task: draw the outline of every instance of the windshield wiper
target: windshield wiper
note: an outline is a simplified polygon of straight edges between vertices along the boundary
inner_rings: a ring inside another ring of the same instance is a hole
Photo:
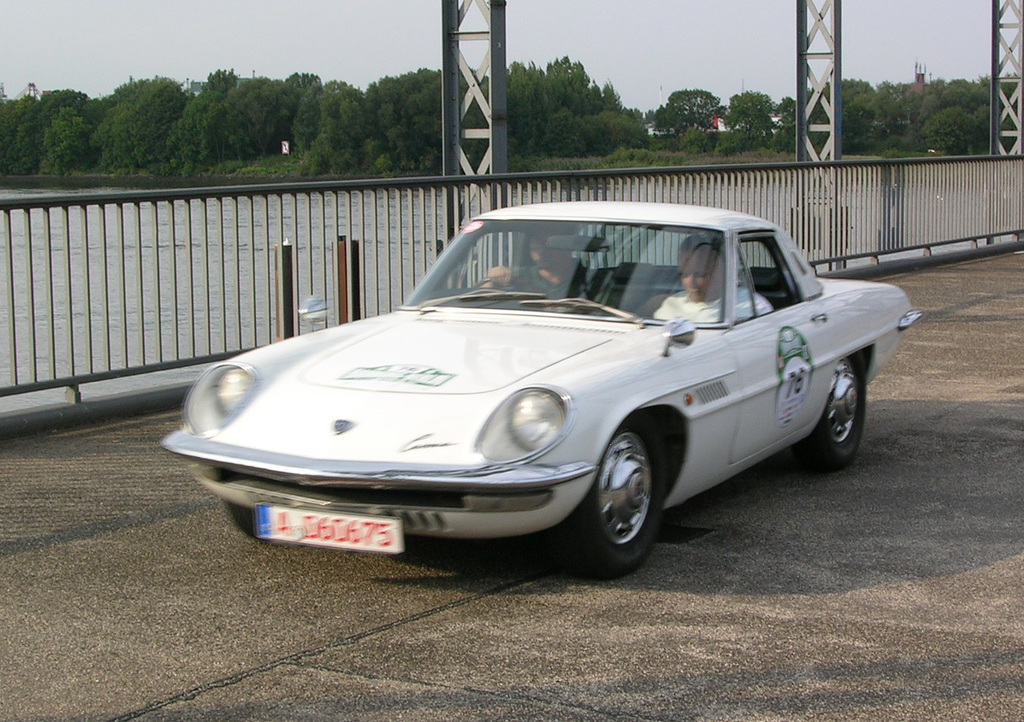
[[[477,289],[470,292],[454,297],[458,301],[466,302],[478,300],[497,301],[545,299],[545,294],[538,292],[516,291],[489,289]]]
[[[469,303],[481,301],[486,302],[521,301],[541,300],[546,298],[543,293],[535,292],[496,290],[497,289],[477,289],[456,295],[434,299],[417,307],[421,311],[427,311],[442,305],[454,302]]]
[[[588,299],[576,297],[571,298],[526,300],[522,302],[522,306],[538,306],[546,308],[554,308],[578,311],[600,312],[643,325],[643,319],[636,314]]]

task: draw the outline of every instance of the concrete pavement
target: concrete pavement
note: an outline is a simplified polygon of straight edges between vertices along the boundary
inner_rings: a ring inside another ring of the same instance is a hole
[[[547,719],[585,720],[1018,719],[1024,714],[1024,339],[1024,255],[1003,255],[891,276],[926,313],[893,363],[869,389],[868,425],[858,461],[834,475],[810,475],[784,453],[672,511],[652,559],[637,574],[609,583],[584,582],[555,573],[535,539],[471,543],[412,540],[406,556],[386,558],[256,544],[232,529],[220,508],[157,443],[177,422],[177,414],[166,413],[6,440],[0,448],[0,719],[7,720]]]

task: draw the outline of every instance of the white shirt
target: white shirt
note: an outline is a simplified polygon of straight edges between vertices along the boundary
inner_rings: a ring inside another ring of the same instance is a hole
[[[666,297],[654,314],[654,319],[669,320],[676,318],[684,318],[696,323],[717,323],[722,321],[721,299],[711,302],[694,302],[685,292]]]
[[[655,319],[664,320],[670,320],[674,318],[684,318],[696,323],[717,323],[722,322],[721,299],[707,303],[692,301],[687,294],[684,292],[667,297],[653,314]],[[754,310],[758,316],[773,312],[773,308],[770,302],[759,293],[754,293]],[[753,316],[749,297],[739,299],[737,306],[737,318],[748,318]]]

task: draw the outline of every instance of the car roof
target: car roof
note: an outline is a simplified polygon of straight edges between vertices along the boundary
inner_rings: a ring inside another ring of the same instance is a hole
[[[605,201],[572,201],[531,204],[500,209],[481,214],[476,218],[483,219],[524,220],[528,219],[547,220],[556,220],[666,223],[738,230],[777,229],[775,225],[764,219],[744,213],[718,208],[679,204],[661,203]]]

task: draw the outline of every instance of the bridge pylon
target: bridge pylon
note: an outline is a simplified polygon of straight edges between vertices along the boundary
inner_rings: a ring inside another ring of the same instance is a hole
[[[1024,63],[1024,14],[1021,0],[993,0],[992,11],[992,46],[990,151],[992,155],[1024,155],[1024,145],[1022,141],[1022,121],[1024,117],[1024,88],[1022,84],[1022,67]]]
[[[842,153],[841,30],[841,0],[797,0],[797,141],[797,161],[819,161],[840,160]]]
[[[442,0],[442,18],[444,38],[443,79],[443,99],[444,175],[477,175],[508,172],[507,135],[507,78],[505,32],[505,0]],[[471,64],[463,47],[477,51]]]

